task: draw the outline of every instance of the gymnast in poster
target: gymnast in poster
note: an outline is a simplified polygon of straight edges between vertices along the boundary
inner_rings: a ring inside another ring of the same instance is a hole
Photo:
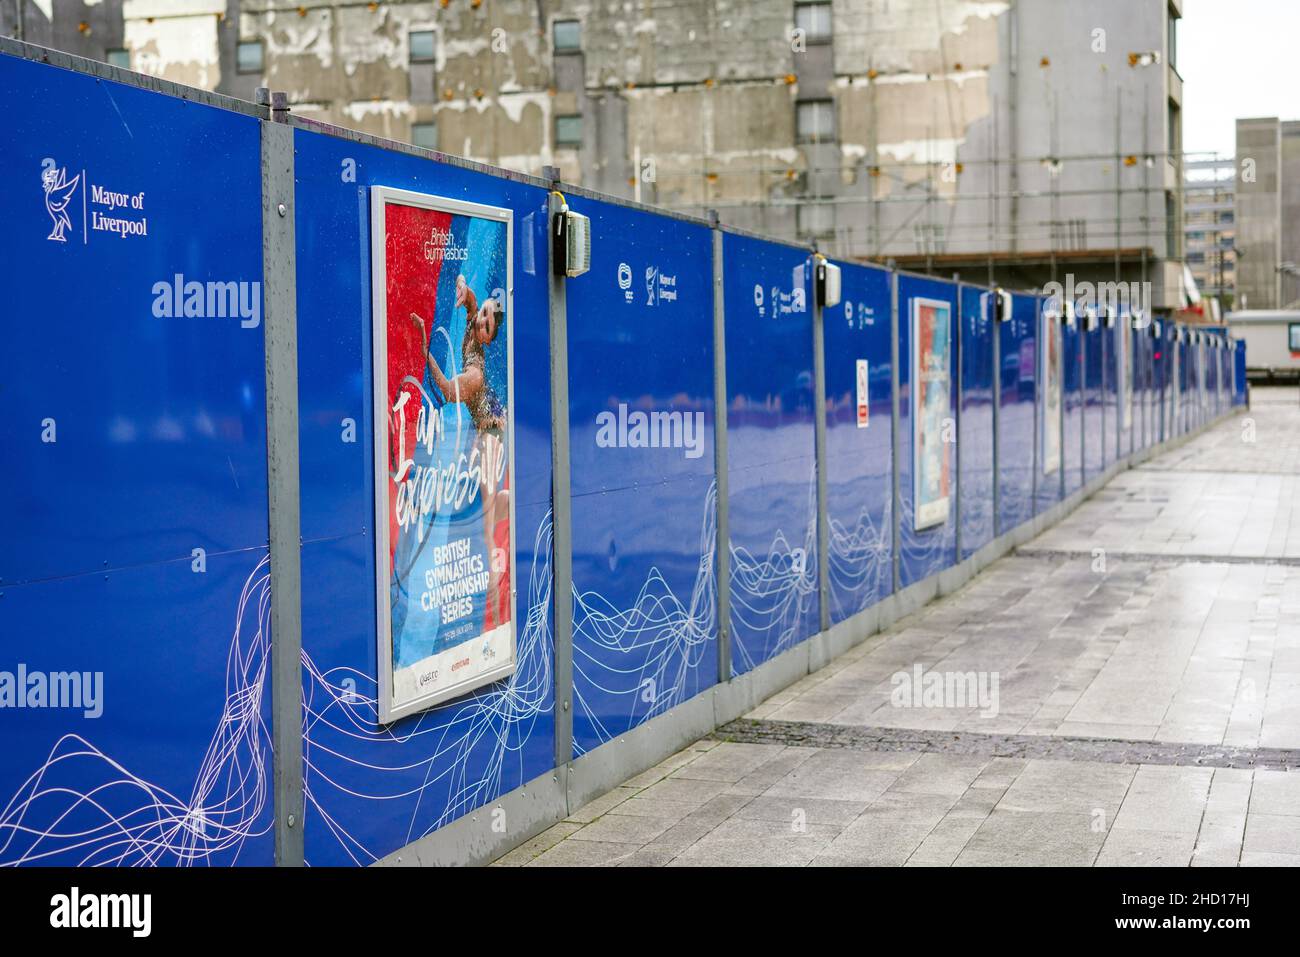
[[[373,254],[376,286],[375,353],[376,415],[388,428],[376,431],[376,487],[384,548],[376,550],[380,567],[380,652],[381,720],[392,720],[502,678],[513,670],[515,653],[512,591],[513,517],[511,494],[510,211],[378,188],[371,200],[376,236]]]

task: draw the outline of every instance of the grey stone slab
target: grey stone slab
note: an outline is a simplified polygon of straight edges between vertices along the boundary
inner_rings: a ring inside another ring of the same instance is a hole
[[[769,745],[722,742],[715,748],[703,754],[674,772],[673,777],[715,781],[730,784],[738,781],[778,757],[785,749],[785,745]]]
[[[1281,772],[1260,770],[1255,772],[1253,783],[1249,796],[1249,809],[1252,814],[1278,815],[1300,817],[1300,775],[1295,772]],[[1296,824],[1300,828],[1300,820]]]
[[[674,774],[639,792],[643,796],[649,800],[659,800],[675,803],[702,805],[726,789],[728,783],[710,780],[678,777]]]
[[[866,802],[843,801],[818,798],[763,795],[755,798],[736,811],[735,816],[762,820],[791,822],[799,819],[800,814],[808,823],[829,824],[843,827],[848,825],[865,811],[868,806]]]
[[[673,860],[670,866],[805,866],[835,837],[839,829],[826,825],[809,824],[804,830],[795,830],[787,823],[732,818],[719,825],[698,841],[686,847]]]
[[[681,849],[663,844],[651,844],[637,849],[632,853],[618,861],[618,867],[661,867],[666,865],[679,853]]]
[[[637,850],[638,846],[624,843],[572,840],[563,840],[537,857],[527,866],[538,867],[558,866],[563,867],[598,866],[616,866]]]
[[[611,813],[604,815],[568,836],[569,841],[595,841],[607,843],[625,843],[640,846],[649,842],[678,822],[672,819]]]
[[[1014,811],[995,809],[972,837],[955,861],[955,866],[1091,866],[1100,851],[1105,835],[1093,830],[1091,815],[1083,813],[1058,813]]]
[[[620,787],[605,793],[569,815],[565,820],[581,824],[589,823],[601,816],[624,801],[639,793],[636,788]]]
[[[668,801],[642,795],[638,795],[620,803],[609,811],[608,815],[623,815],[640,816],[663,819],[675,823],[700,810],[700,805],[680,802]]]
[[[530,863],[533,859],[582,827],[584,825],[574,822],[560,822],[525,843],[518,846],[496,861],[493,865],[506,866],[520,866]]]
[[[773,797],[819,797],[832,800],[870,802],[883,793],[918,756],[893,754],[884,756],[844,751],[824,751],[810,758],[771,787],[766,793]]]
[[[1300,867],[1300,855],[1260,852],[1244,852],[1241,857],[1240,866],[1245,867]]]
[[[1213,769],[1143,766],[1135,773],[1113,825],[1114,830],[1145,830],[1161,832],[1177,832],[1195,835],[1201,826],[1214,773]]]
[[[1052,761],[1031,761],[1006,791],[998,805],[998,811],[1037,812],[1051,814],[1068,813],[1091,819],[1095,811],[1100,810],[1106,822],[1113,821],[1137,770],[1134,766]]]
[[[1123,830],[1111,829],[1096,861],[1097,866],[1165,866],[1186,867],[1191,862],[1196,838],[1194,833],[1151,830]]]
[[[976,756],[938,754],[922,754],[898,779],[889,789],[893,792],[907,792],[961,795],[966,792],[988,764],[988,758]]]
[[[950,814],[938,823],[906,861],[909,866],[924,862],[940,865],[952,865],[982,824],[983,817],[960,817]]]
[[[1272,815],[1252,813],[1247,816],[1243,846],[1243,854],[1262,853],[1300,855],[1300,820],[1292,816]]]
[[[713,797],[690,814],[685,820],[695,824],[716,825],[731,817],[753,800],[754,796],[741,792],[727,791]]]

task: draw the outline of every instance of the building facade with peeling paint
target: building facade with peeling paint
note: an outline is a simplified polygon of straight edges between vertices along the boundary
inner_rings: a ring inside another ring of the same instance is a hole
[[[897,261],[908,268],[1026,287],[1054,280],[1149,282],[1157,310],[1179,306],[1182,251],[1181,79],[1177,71],[1176,27],[1183,0],[669,0],[446,0],[411,2],[234,0],[0,0],[0,33],[250,100],[259,85],[286,92],[297,114],[531,173],[556,164],[567,181],[695,214],[716,208],[725,222],[807,242],[842,256]]]

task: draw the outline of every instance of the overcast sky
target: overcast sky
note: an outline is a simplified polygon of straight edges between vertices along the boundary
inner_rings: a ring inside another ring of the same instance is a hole
[[[1230,155],[1235,152],[1235,120],[1240,117],[1276,116],[1282,119],[1300,119],[1300,0],[1184,0],[1182,20],[1179,25],[1176,67],[1184,81],[1183,110],[1185,152],[1218,152]]]

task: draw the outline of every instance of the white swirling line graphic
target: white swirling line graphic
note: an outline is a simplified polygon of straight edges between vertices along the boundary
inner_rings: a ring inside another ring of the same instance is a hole
[[[80,851],[80,865],[141,865],[210,863],[224,852],[236,864],[246,842],[268,834],[270,733],[263,715],[269,645],[269,557],[262,557],[242,587],[227,662],[226,695],[222,713],[187,800],[147,781],[79,735],[64,735],[0,813],[0,865],[32,864]],[[535,536],[527,615],[519,636],[516,673],[484,693],[427,711],[400,731],[377,726],[377,699],[356,689],[375,685],[374,678],[348,666],[321,671],[304,651],[304,777],[306,802],[352,862],[365,865],[380,856],[347,830],[332,810],[331,792],[366,801],[414,800],[404,840],[414,841],[503,793],[507,756],[523,747],[525,725],[553,710],[550,623],[551,588],[551,514],[546,513]],[[618,613],[596,593],[573,591],[581,627],[574,632],[628,653],[656,647],[637,667],[637,674],[661,679],[656,714],[682,701],[689,674],[716,635],[715,517],[716,484],[707,496],[697,576],[687,603],[674,597],[656,568],[651,570],[631,610]],[[815,573],[794,574],[783,533],[776,531],[767,561],[754,561],[744,549],[733,547],[733,582],[740,585],[750,611],[761,598],[779,623],[793,600],[801,605],[815,592]],[[832,523],[832,554],[841,557],[834,567],[854,579],[865,577],[850,566],[879,560],[878,536],[864,535],[861,515],[858,529],[845,535],[838,523]],[[346,742],[404,745],[437,734],[434,750],[400,764],[376,764],[346,753]],[[359,789],[340,773],[403,774],[424,767],[423,781],[397,790]],[[87,760],[109,773],[89,791],[49,781],[59,772]],[[445,781],[448,796],[442,811],[422,829],[418,824],[420,807],[431,787]],[[88,810],[103,817],[97,825],[59,830],[71,814]],[[467,780],[468,760],[486,742],[483,774]],[[134,796],[135,806],[121,813],[107,806],[120,792]],[[245,639],[245,617],[251,607],[255,612],[253,636]],[[792,641],[792,622],[778,639],[778,649]],[[453,708],[459,713],[441,727],[435,721]],[[22,836],[28,840],[18,854],[8,855]],[[30,823],[40,811],[47,824]]]
[[[61,736],[42,766],[26,779],[0,814],[0,865],[35,864],[80,851],[79,865],[141,865],[209,863],[224,851],[235,864],[246,842],[266,835],[272,826],[268,816],[270,733],[263,716],[269,646],[269,557],[263,556],[242,587],[227,664],[227,698],[188,801],[141,777],[79,735]],[[328,789],[366,800],[414,799],[406,840],[413,841],[500,794],[506,756],[513,748],[509,732],[551,710],[550,597],[551,516],[549,510],[538,527],[529,593],[531,602],[519,639],[515,674],[486,692],[424,712],[400,733],[377,724],[377,700],[354,689],[360,681],[375,686],[374,678],[348,667],[322,672],[304,651],[304,782],[306,802],[355,864],[371,863],[379,857],[343,828],[328,807]],[[442,733],[433,751],[401,765],[375,765],[350,756],[325,731],[363,742],[402,745],[427,735]],[[404,773],[423,766],[427,773],[421,785],[387,793],[364,793],[338,782],[330,761],[376,773]],[[444,810],[421,832],[417,827],[421,798],[438,781],[447,781],[448,797]],[[105,776],[88,790],[49,780],[84,759]],[[469,756],[485,740],[491,745],[483,774],[472,782],[463,779]],[[102,818],[97,824],[60,827],[71,815],[88,811]],[[245,613],[254,605],[256,630],[247,645],[243,637]],[[119,791],[136,805],[123,811],[106,806],[109,799],[122,801]],[[458,712],[449,724],[431,727],[437,716],[454,707]],[[450,753],[456,756],[444,770],[432,773],[440,758]],[[318,689],[328,700],[317,707]],[[26,845],[11,853],[23,836]],[[31,823],[39,814],[47,824]]]

